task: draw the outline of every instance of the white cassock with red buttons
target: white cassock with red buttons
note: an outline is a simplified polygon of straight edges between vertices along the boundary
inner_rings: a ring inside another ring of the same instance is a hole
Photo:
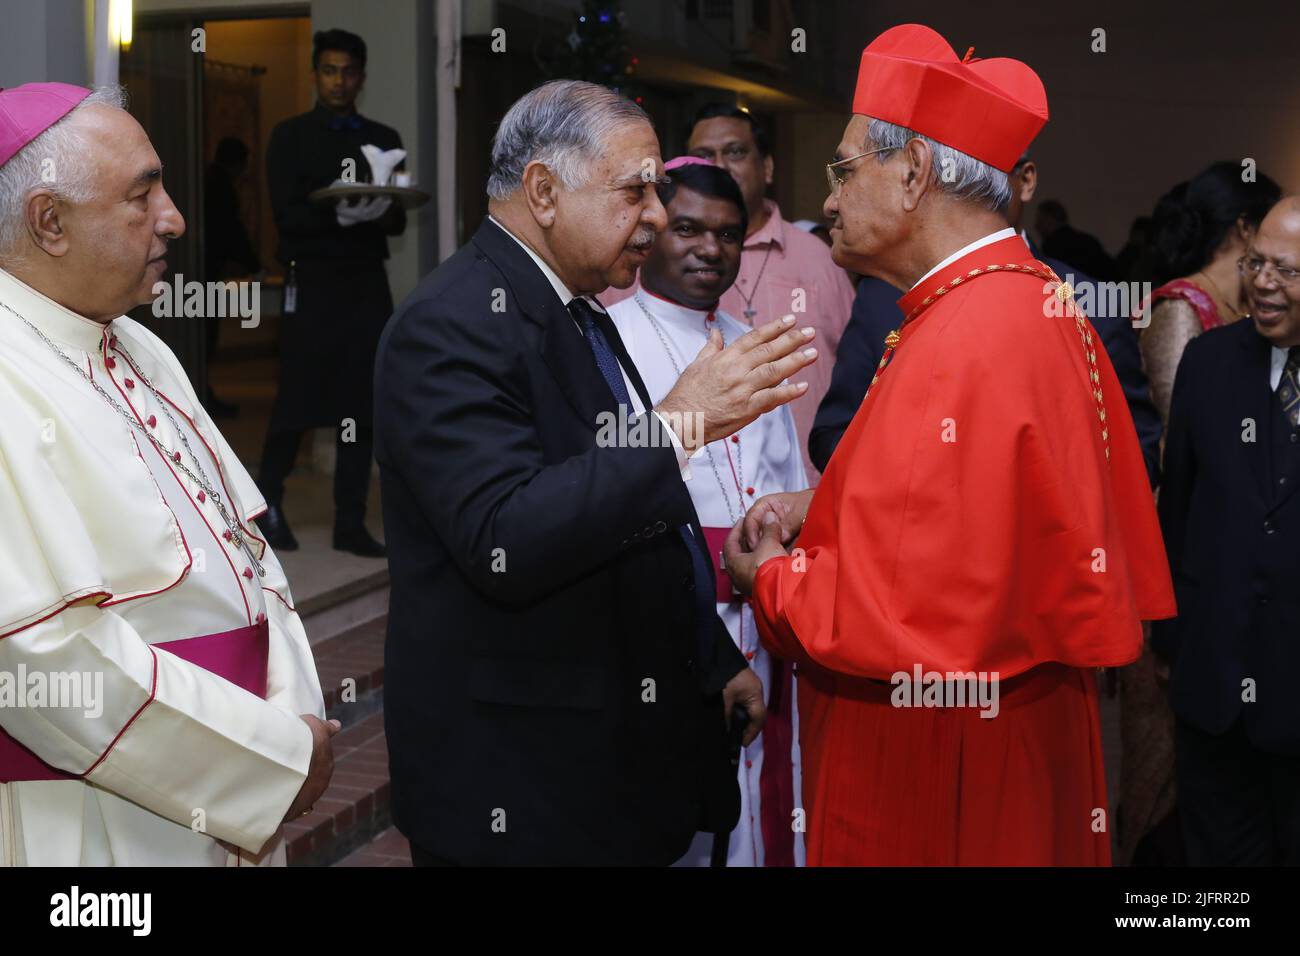
[[[792,414],[786,406],[761,416],[730,438],[709,444],[690,459],[687,487],[703,528],[731,528],[757,499],[769,493],[803,490],[808,485]],[[751,329],[725,313],[695,310],[656,296],[643,288],[608,309],[630,357],[646,385],[652,404],[658,404],[674,386],[681,370],[694,359],[706,343],[709,327],[718,327],[728,345]],[[787,709],[793,719],[793,743],[765,755],[766,732],[743,750],[738,771],[742,807],[740,821],[730,837],[727,862],[731,866],[764,866],[766,858],[763,835],[765,816],[768,831],[792,842],[794,864],[803,864],[802,812],[788,817],[789,807],[764,806],[763,792],[773,793],[773,772],[786,777],[784,792],[793,794],[793,808],[801,807],[797,717],[792,684]],[[774,681],[780,676],[760,641],[751,610],[738,598],[718,602],[717,610],[729,633],[763,683],[766,701],[770,704]],[[709,865],[712,836],[700,833],[678,865]],[[772,765],[767,768],[767,786],[763,786],[765,758]],[[727,581],[725,572],[718,571],[720,580]]]

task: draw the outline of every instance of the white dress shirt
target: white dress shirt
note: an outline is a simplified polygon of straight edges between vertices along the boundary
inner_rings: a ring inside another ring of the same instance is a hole
[[[1272,346],[1271,351],[1270,376],[1270,390],[1276,391],[1281,381],[1282,374],[1288,359],[1289,349]]]

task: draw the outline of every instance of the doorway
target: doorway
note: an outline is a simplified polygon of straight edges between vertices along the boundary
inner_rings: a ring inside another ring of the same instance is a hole
[[[120,81],[127,90],[130,110],[149,135],[164,165],[166,187],[187,221],[187,234],[172,244],[166,282],[258,282],[258,322],[212,317],[156,316],[147,305],[131,314],[161,336],[176,353],[197,391],[240,458],[247,463],[256,462],[275,395],[278,374],[277,359],[284,268],[275,258],[276,235],[265,173],[265,148],[275,124],[312,108],[310,8],[303,6],[226,16],[194,11],[139,16],[131,49],[121,52]]]

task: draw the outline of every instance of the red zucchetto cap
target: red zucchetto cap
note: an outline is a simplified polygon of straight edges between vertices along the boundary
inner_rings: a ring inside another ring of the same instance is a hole
[[[87,88],[58,82],[26,83],[14,88],[0,89],[0,165],[4,164],[26,145],[66,115],[92,92]]]
[[[863,50],[852,112],[908,128],[1008,173],[1049,118],[1047,100],[1042,81],[1028,65],[1008,58],[974,59],[972,47],[961,60],[941,35],[926,26],[908,23],[885,31]]]

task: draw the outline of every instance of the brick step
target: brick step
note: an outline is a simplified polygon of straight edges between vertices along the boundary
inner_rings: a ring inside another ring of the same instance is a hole
[[[328,715],[342,721],[343,729],[334,738],[335,771],[329,787],[310,814],[285,826],[289,865],[331,865],[371,841],[391,825],[387,747],[383,723],[383,650],[386,616],[356,626],[312,647]]]
[[[358,848],[333,865],[341,867],[411,867],[410,849],[408,840],[395,828],[389,828],[381,833],[368,843]]]
[[[386,615],[355,626],[343,633],[314,646],[312,650],[328,716],[341,720],[346,728],[382,708],[384,661],[384,644],[387,619]]]
[[[391,825],[390,792],[387,748],[381,711],[344,728],[334,739],[335,771],[329,787],[310,814],[284,825],[289,865],[312,866],[331,865],[368,842]]]

